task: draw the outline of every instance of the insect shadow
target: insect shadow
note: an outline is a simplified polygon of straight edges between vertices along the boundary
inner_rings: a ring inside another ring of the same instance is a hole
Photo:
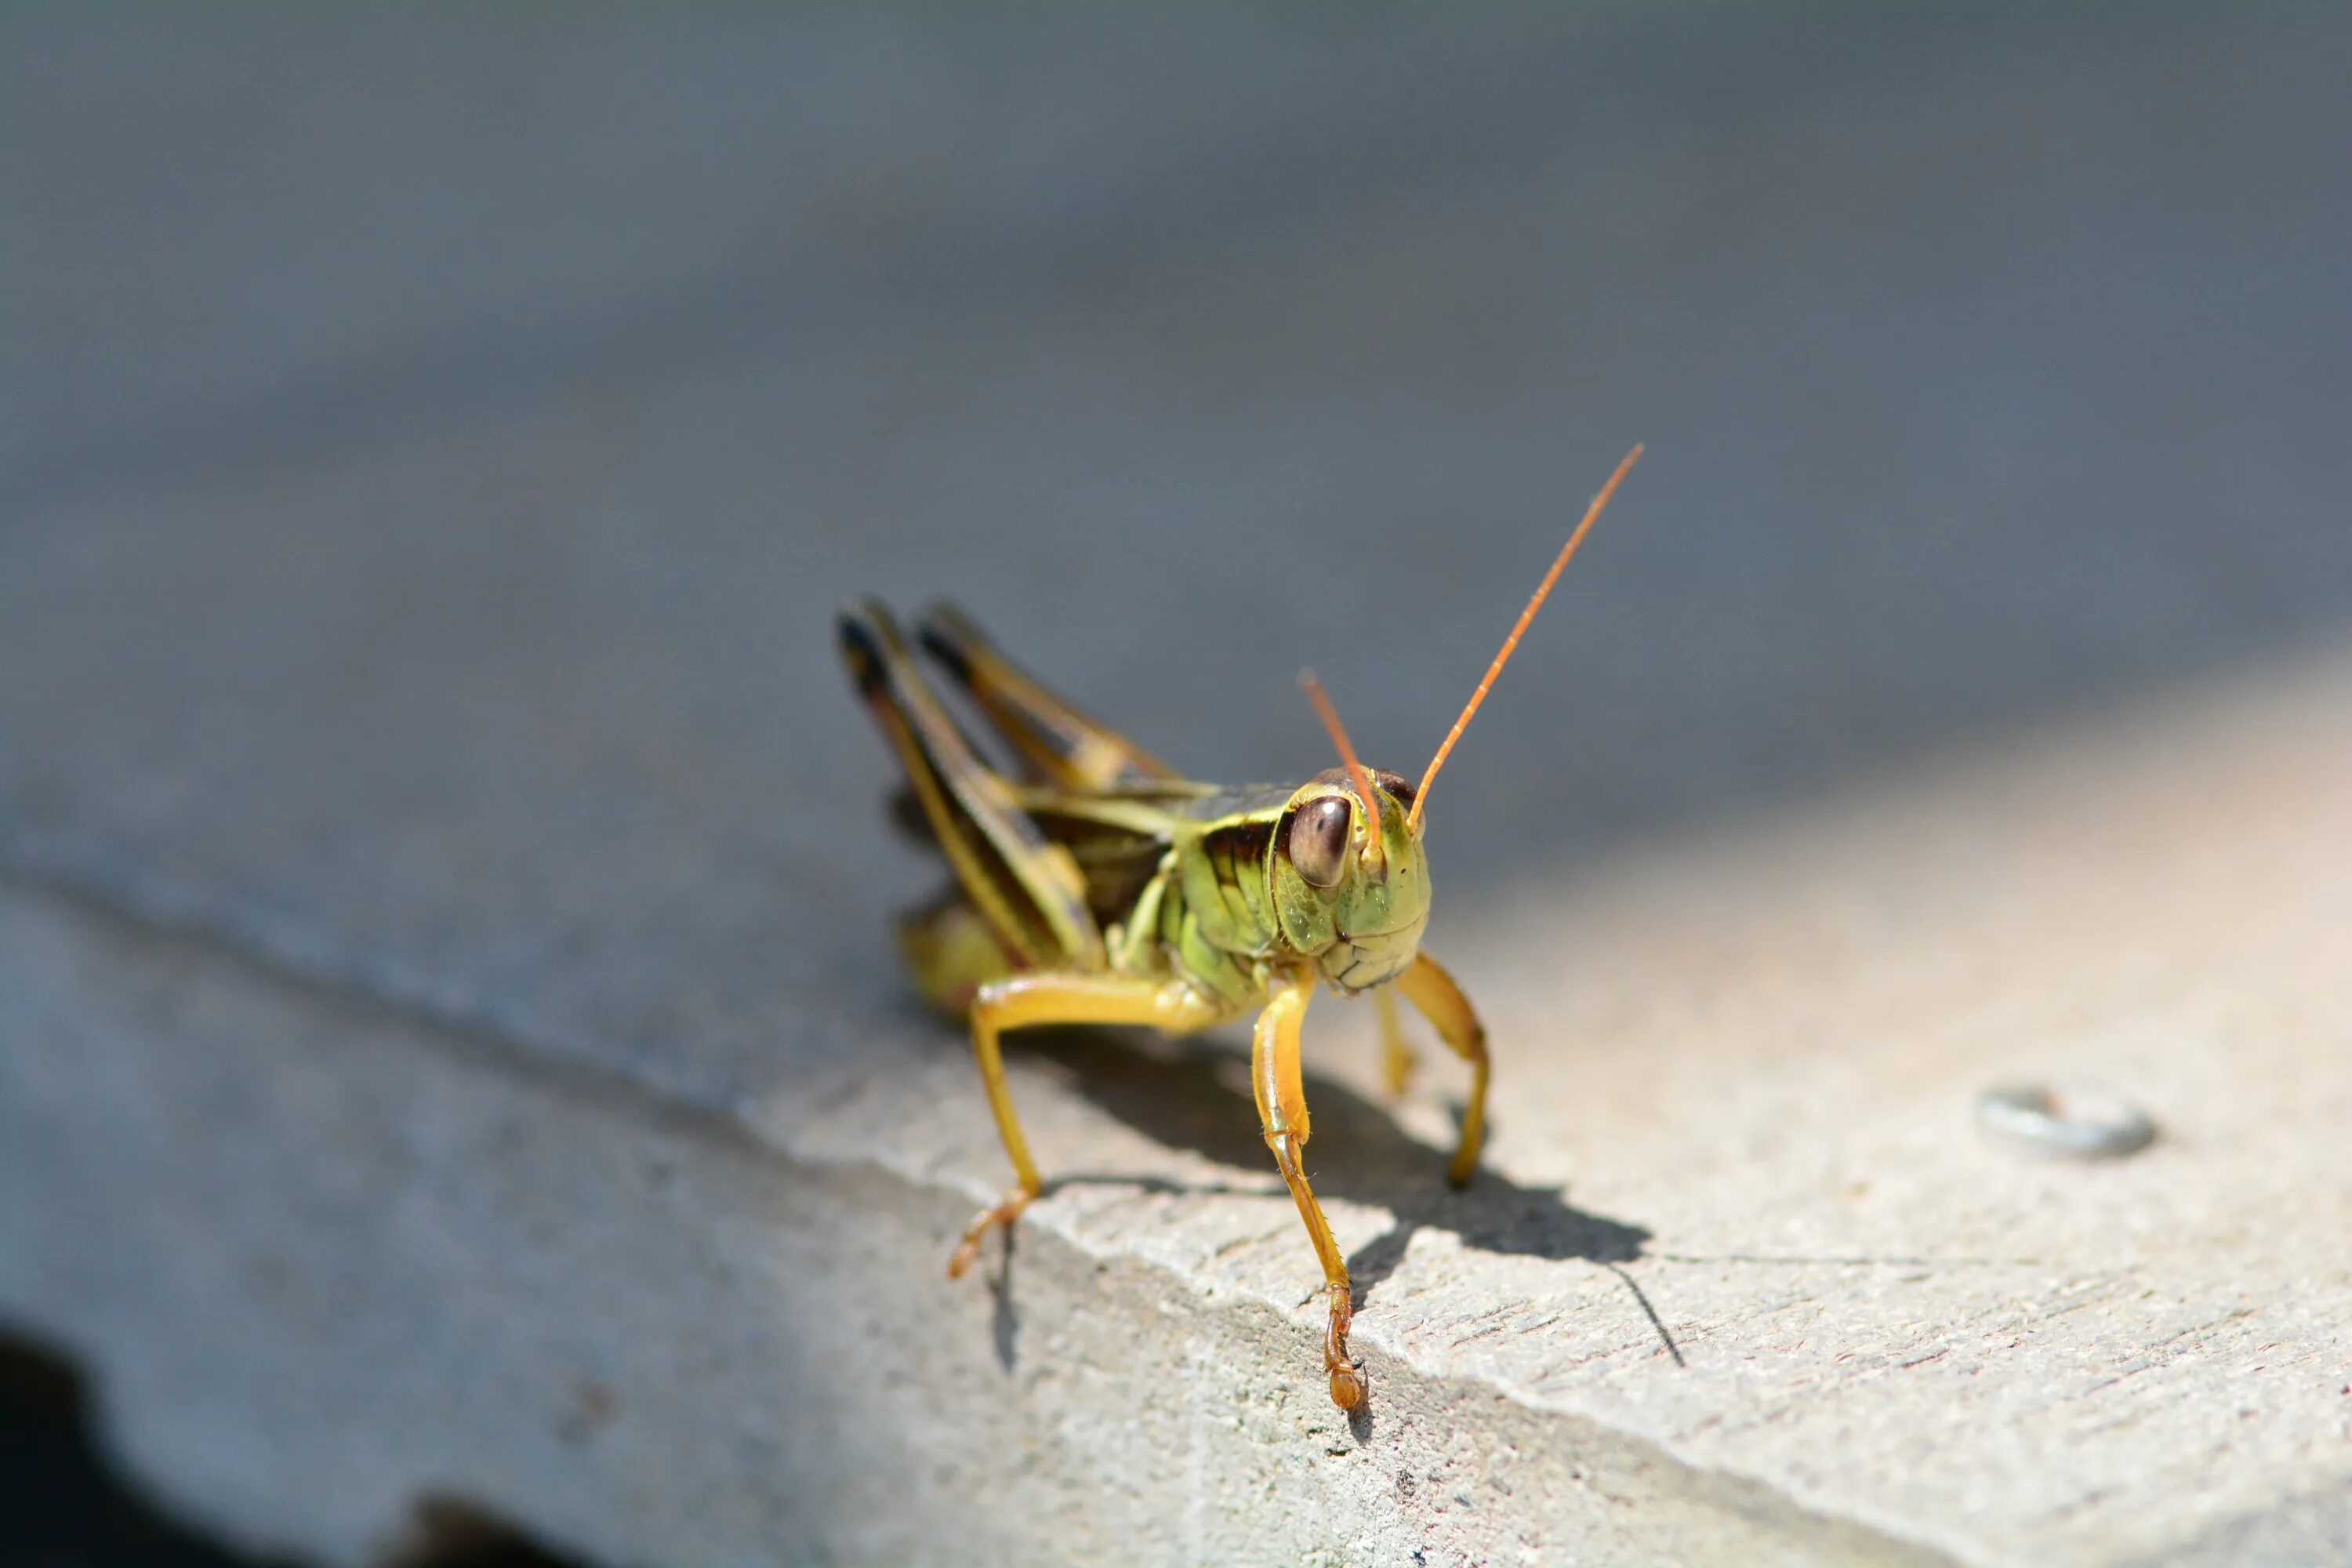
[[[1360,1308],[1393,1272],[1423,1226],[1453,1232],[1467,1246],[1489,1252],[1553,1260],[1584,1260],[1612,1269],[1633,1291],[1675,1362],[1682,1356],[1623,1265],[1640,1258],[1653,1233],[1645,1226],[1580,1210],[1555,1190],[1520,1185],[1483,1168],[1465,1189],[1454,1189],[1444,1179],[1448,1155],[1408,1135],[1387,1107],[1336,1080],[1310,1073],[1306,1083],[1313,1123],[1313,1178],[1318,1194],[1388,1209],[1397,1223],[1347,1259]],[[1234,1052],[1202,1042],[1162,1042],[1115,1030],[1075,1028],[1024,1031],[1007,1047],[1067,1068],[1073,1091],[1155,1141],[1244,1170],[1273,1168],[1242,1064]],[[1045,1185],[1123,1184],[1164,1191],[1215,1191],[1216,1187],[1105,1172],[1066,1174]]]

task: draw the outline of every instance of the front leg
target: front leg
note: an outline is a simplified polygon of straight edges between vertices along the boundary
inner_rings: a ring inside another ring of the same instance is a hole
[[[1205,1001],[1182,982],[1158,982],[1110,975],[1045,973],[1021,973],[982,985],[970,1015],[974,1049],[1003,1142],[1015,1171],[1018,1184],[972,1220],[948,1266],[950,1278],[961,1277],[975,1260],[989,1229],[1010,1226],[1044,1189],[1013,1104],[1003,1069],[998,1037],[1005,1029],[1029,1026],[1067,1024],[1145,1025],[1172,1034],[1189,1033],[1227,1017],[1225,1008]]]
[[[1382,1047],[1382,1070],[1385,1088],[1391,1097],[1401,1097],[1406,1092],[1417,1066],[1416,1055],[1405,1037],[1393,994],[1385,985],[1372,992]]]
[[[1299,1034],[1313,986],[1302,977],[1276,980],[1255,1029],[1252,1076],[1265,1140],[1273,1152],[1326,1274],[1329,1313],[1325,1350],[1332,1401],[1341,1408],[1353,1410],[1363,1403],[1367,1390],[1362,1374],[1349,1357],[1348,1337],[1352,1317],[1352,1290],[1344,1258],[1298,1160],[1310,1134],[1310,1121],[1304,1095]]]
[[[1433,1026],[1445,1044],[1472,1066],[1472,1085],[1463,1117],[1457,1151],[1447,1174],[1455,1186],[1466,1185],[1475,1172],[1483,1144],[1490,1071],[1484,1028],[1470,1003],[1448,973],[1424,952],[1393,983]]]

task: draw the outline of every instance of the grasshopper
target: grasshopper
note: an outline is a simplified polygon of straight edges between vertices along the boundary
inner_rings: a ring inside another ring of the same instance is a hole
[[[916,627],[920,646],[1000,736],[1019,764],[1010,774],[987,764],[931,688],[887,609],[869,599],[841,615],[839,644],[854,681],[908,774],[898,815],[950,862],[954,884],[899,922],[900,946],[919,990],[938,1007],[967,1016],[982,1078],[1018,1184],[971,1220],[948,1266],[952,1278],[971,1267],[990,1229],[1011,1225],[1045,1189],[1011,1099],[999,1046],[1004,1030],[1041,1025],[1142,1025],[1180,1036],[1255,1013],[1251,1076],[1263,1131],[1322,1266],[1329,1303],[1323,1352],[1333,1403],[1352,1411],[1367,1398],[1367,1381],[1348,1346],[1354,1304],[1346,1263],[1300,1162],[1311,1131],[1301,1071],[1301,1026],[1317,984],[1380,999],[1387,1080],[1398,1091],[1413,1066],[1387,987],[1392,984],[1471,1068],[1471,1084],[1448,1176],[1458,1187],[1474,1174],[1484,1137],[1490,1068],[1483,1026],[1454,979],[1420,947],[1432,896],[1423,841],[1429,788],[1571,556],[1643,450],[1635,446],[1593,499],[1417,784],[1360,763],[1328,694],[1309,671],[1300,677],[1343,763],[1295,787],[1226,788],[1193,782],[1045,689],[999,653],[971,621],[950,606],[933,607]]]

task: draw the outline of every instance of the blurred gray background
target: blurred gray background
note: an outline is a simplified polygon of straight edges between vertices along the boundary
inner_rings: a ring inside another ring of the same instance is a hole
[[[1526,646],[1433,805],[1441,900],[1568,875],[1612,843],[1688,828],[2335,639],[2352,611],[2352,11],[2315,5],[1685,6],[1425,14],[1399,9],[952,12],[9,9],[0,38],[0,876],[194,925],[331,982],[414,1001],[714,1103],[959,1044],[908,1009],[882,929],[930,875],[887,839],[878,808],[890,767],[835,667],[829,612],[851,595],[958,598],[1036,669],[1181,766],[1227,780],[1297,777],[1330,761],[1292,675],[1317,664],[1373,761],[1417,772],[1584,500],[1633,440],[1651,450]]]
[[[0,60],[6,312],[0,439],[0,835],[18,861],[196,906],[247,938],[688,1084],[737,1070],[786,1017],[817,1059],[869,1041],[901,996],[877,929],[929,875],[887,841],[876,804],[890,767],[835,668],[829,612],[849,595],[956,596],[1034,668],[1181,766],[1226,781],[1296,777],[1329,761],[1293,673],[1322,668],[1369,756],[1417,772],[1577,510],[1628,444],[1651,450],[1457,759],[1432,816],[1441,897],[1566,872],[1602,844],[1678,827],[2334,635],[2352,605],[2352,97],[2341,89],[2352,20],[2330,7],[1814,7],[1760,14],[1692,5],[1433,17],[1402,11],[646,14],[604,10],[205,16],[109,7],[12,12]]]
[[[1632,439],[1654,451],[1448,784],[1447,868],[1484,875],[1523,847],[1528,798],[1563,802],[1546,846],[1803,785],[1889,752],[2103,699],[2334,626],[2352,581],[2343,504],[2352,375],[2352,114],[2336,73],[2352,33],[2330,8],[2120,7],[1606,11],[1445,19],[1313,8],[1281,17],[552,13],[212,17],[83,10],[12,16],[0,72],[8,318],[0,420],[10,598],[8,805],[72,770],[74,745],[29,747],[26,708],[51,695],[83,721],[190,697],[170,677],[251,677],[338,636],[387,689],[457,699],[465,637],[578,637],[626,664],[636,643],[772,763],[789,744],[794,805],[835,816],[877,770],[841,714],[819,613],[851,592],[958,595],[1031,658],[1174,757],[1215,776],[1285,775],[1321,757],[1288,676],[1314,659],[1384,761],[1416,766],[1581,500]],[[378,567],[394,624],[336,627],[301,617],[329,552]],[[154,589],[113,669],[71,671],[44,624]],[[617,730],[638,721],[594,682],[631,673],[567,663],[583,709]],[[418,694],[417,746],[453,714]]]

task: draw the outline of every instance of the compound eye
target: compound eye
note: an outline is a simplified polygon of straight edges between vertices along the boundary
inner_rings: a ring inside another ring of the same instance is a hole
[[[1331,888],[1341,880],[1349,838],[1352,807],[1345,796],[1327,795],[1314,801],[1296,811],[1288,834],[1287,847],[1291,861],[1306,881],[1316,888]]]

